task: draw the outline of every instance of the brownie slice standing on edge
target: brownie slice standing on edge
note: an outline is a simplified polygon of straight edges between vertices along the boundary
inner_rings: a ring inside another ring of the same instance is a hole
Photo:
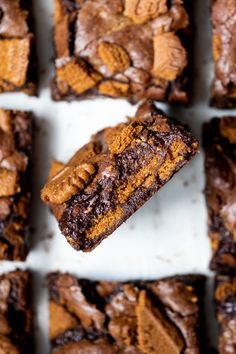
[[[218,275],[216,278],[216,289],[215,293],[216,311],[217,318],[219,325],[219,354],[225,354],[236,353],[236,277]]]
[[[236,54],[235,50],[236,40],[235,34],[236,22],[236,2],[229,0],[212,0],[212,15],[213,37],[213,53],[215,68],[215,76],[212,88],[212,96],[211,105],[220,108],[231,108],[236,107],[236,68],[235,64],[236,60]]]
[[[2,275],[0,275],[0,353],[5,354],[32,354],[34,348],[33,341],[33,319],[31,303],[31,290],[30,285],[31,279],[30,274],[26,271],[17,270],[13,272]]]
[[[58,164],[54,165],[50,175],[57,174],[49,180],[41,192],[42,200],[51,206],[58,221],[62,233],[76,250],[90,251],[125,221],[151,197],[178,171],[198,152],[198,143],[187,129],[175,121],[168,118],[149,101],[140,106],[134,119],[130,119],[129,123],[123,123],[113,128],[107,128],[93,136],[90,142],[79,150],[66,165]]]
[[[157,0],[88,0],[84,1],[72,0],[68,1],[60,0],[54,0],[54,35],[55,57],[55,76],[52,87],[52,95],[55,100],[69,100],[91,98],[98,96],[106,96],[116,98],[126,98],[134,103],[146,98],[173,103],[189,104],[189,66],[191,47],[191,34],[189,10],[193,6],[188,0],[180,1]]]
[[[205,192],[208,210],[208,221],[209,235],[211,242],[213,255],[210,268],[220,273],[232,273],[236,274],[236,211],[235,207],[236,203],[236,117],[224,117],[222,118],[213,118],[210,122],[205,124],[203,130],[203,141],[205,153],[206,188]]]
[[[151,353],[156,354],[185,354],[189,353],[196,354],[205,353],[203,349],[204,343],[203,309],[202,305],[205,287],[205,277],[197,275],[178,276],[155,281],[136,281],[120,283],[114,282],[81,280],[69,274],[52,273],[48,275],[49,289],[49,306],[50,318],[49,323],[52,354],[70,354],[78,352],[112,354],[120,353],[141,354]]]
[[[12,91],[20,91],[32,96],[37,94],[37,90],[36,83],[37,79],[36,68],[36,61],[35,38],[33,31],[32,8],[32,0],[0,0],[0,93]]]
[[[6,111],[0,109],[0,260],[8,260],[21,261],[25,260],[29,250],[29,224],[30,202],[29,159],[32,146],[32,119],[29,113],[17,111]]]

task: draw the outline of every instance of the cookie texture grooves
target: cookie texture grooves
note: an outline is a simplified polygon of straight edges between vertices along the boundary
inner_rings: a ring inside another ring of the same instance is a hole
[[[24,261],[27,255],[30,247],[30,229],[29,225],[30,203],[31,196],[30,187],[30,159],[32,147],[32,118],[30,113],[15,111],[0,110],[0,260],[5,260]]]
[[[79,150],[66,165],[57,163],[53,165],[50,178],[44,187],[41,194],[43,201],[50,205],[58,221],[62,233],[76,250],[91,251],[105,238],[124,222],[151,197],[178,171],[198,152],[198,142],[192,136],[187,128],[168,118],[149,101],[140,106],[134,119],[130,119],[129,123],[123,123],[113,128],[107,128],[93,136],[90,142]]]
[[[35,96],[37,93],[37,66],[34,29],[33,23],[32,2],[31,0],[0,0],[0,93],[7,92],[23,92],[31,96]]]
[[[211,8],[212,18],[213,36],[212,40],[213,44],[213,55],[215,67],[215,75],[212,86],[212,96],[211,105],[218,108],[232,108],[236,107],[236,69],[235,64],[236,58],[235,49],[236,41],[235,37],[236,19],[236,2],[229,0],[212,0],[212,4]]]
[[[5,354],[30,354],[34,353],[33,324],[33,317],[31,303],[31,275],[26,271],[22,271],[18,270],[13,272],[1,275],[0,276],[0,353]]]
[[[215,294],[216,314],[219,326],[219,354],[235,353],[236,344],[236,276],[217,275],[215,283]]]
[[[112,354],[128,353],[133,354],[185,354],[189,353],[198,354],[204,354],[204,328],[202,324],[202,302],[204,294],[205,278],[199,275],[178,276],[155,281],[118,282],[94,281],[80,279],[68,274],[52,273],[48,275],[49,293],[49,325],[52,354],[70,354],[78,352]]]
[[[114,98],[125,98],[134,103],[144,99],[150,99],[172,103],[189,104],[189,81],[191,61],[191,34],[192,30],[190,11],[192,7],[187,0],[182,1],[152,0],[81,0],[54,0],[54,35],[55,57],[55,76],[52,86],[52,97],[56,100],[69,100],[91,98],[98,96],[106,96]]]
[[[206,185],[205,193],[208,210],[208,223],[209,237],[211,242],[213,254],[210,267],[211,269],[223,274],[236,274],[236,219],[235,214],[236,182],[236,117],[223,117],[221,118],[213,118],[210,122],[205,124],[203,130],[203,141],[205,153],[205,163]]]

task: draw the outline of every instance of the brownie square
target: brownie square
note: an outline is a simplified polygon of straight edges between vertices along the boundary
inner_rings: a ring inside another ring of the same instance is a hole
[[[0,109],[0,260],[8,260],[23,261],[28,253],[29,249],[29,226],[30,198],[29,163],[32,141],[32,119],[29,113],[17,111],[6,111]]]
[[[49,291],[49,325],[52,354],[68,353],[91,353],[116,354],[121,353],[142,354],[149,353],[158,354],[203,353],[204,341],[203,311],[202,304],[205,282],[205,277],[197,275],[178,276],[155,281],[110,282],[104,281],[91,281],[77,278],[68,274],[52,273],[48,275]]]
[[[114,231],[148,200],[180,169],[198,152],[198,142],[192,136],[188,129],[175,121],[168,118],[149,101],[140,106],[134,118],[113,128],[107,128],[93,136],[90,142],[76,152],[66,165],[55,163],[49,180],[44,187],[41,194],[42,200],[51,206],[58,221],[62,233],[75,249],[88,252],[94,249],[100,242]]]
[[[213,37],[213,55],[214,59],[215,75],[212,87],[212,96],[211,105],[220,108],[231,108],[236,107],[236,68],[235,64],[236,60],[236,54],[235,50],[236,42],[235,34],[236,20],[236,5],[235,1],[225,0],[212,0],[212,4],[211,11],[212,15]]]
[[[31,285],[30,287],[31,279],[30,274],[26,271],[17,270],[13,272],[1,275],[0,276],[0,350],[1,354],[30,354],[34,353],[33,336],[33,321],[31,303]]]
[[[36,82],[37,81],[36,74],[35,36],[33,32],[32,9],[32,0],[0,0],[0,93],[7,92],[18,91],[23,92],[31,96],[36,95],[37,91]]]
[[[208,210],[208,232],[212,247],[213,254],[210,268],[220,273],[232,273],[236,274],[236,212],[235,208],[236,194],[236,117],[224,117],[222,118],[215,118],[204,125],[203,134],[203,141],[205,153],[205,163],[206,185],[205,193]]]
[[[69,100],[91,98],[98,96],[106,96],[116,98],[125,98],[134,103],[145,98],[168,102],[185,104],[189,102],[188,92],[190,48],[191,38],[189,8],[193,7],[188,0],[178,1],[158,0],[160,1],[146,0],[54,0],[55,7],[54,20],[55,76],[52,87],[52,95],[55,100]]]
[[[216,313],[217,319],[219,326],[219,354],[236,353],[236,277],[218,275],[216,278],[215,301],[216,305]]]

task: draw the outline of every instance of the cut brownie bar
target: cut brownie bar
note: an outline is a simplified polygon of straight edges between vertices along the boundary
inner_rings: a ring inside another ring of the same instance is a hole
[[[20,270],[3,275],[0,275],[0,354],[33,354],[33,323],[31,301],[30,276],[28,272]]]
[[[235,67],[236,55],[235,49],[236,41],[235,37],[236,19],[236,2],[229,0],[212,0],[212,15],[213,37],[213,53],[215,68],[215,76],[212,89],[212,98],[211,105],[220,108],[231,108],[236,107],[236,65]]]
[[[219,353],[221,354],[236,353],[236,277],[224,276],[216,276],[216,289],[215,296],[217,321],[218,319],[220,333],[219,334]]]
[[[29,157],[31,149],[32,137],[31,131],[32,125],[32,120],[30,114],[25,112],[0,110],[0,260],[15,260],[20,261],[25,259],[29,249],[29,204],[30,200],[29,173]]]
[[[54,0],[55,8],[54,24],[55,64],[56,75],[52,87],[52,95],[55,100],[68,100],[88,98],[99,96],[107,96],[116,98],[123,97],[135,102],[145,98],[149,98],[162,101],[187,104],[189,100],[188,93],[190,38],[190,31],[189,8],[193,7],[188,0],[180,1],[154,0]]]
[[[49,277],[50,319],[49,323],[52,354],[92,353],[115,354],[121,353],[142,354],[150,353],[155,354],[183,354],[187,353],[198,354],[203,353],[204,339],[202,335],[204,331],[202,324],[202,301],[205,283],[205,278],[199,275],[179,276],[156,281],[141,281],[120,283],[110,282],[94,282],[83,279],[79,280],[70,274],[51,273]]]
[[[37,93],[36,84],[36,66],[35,43],[35,39],[32,26],[32,17],[31,0],[0,0],[0,93],[11,91],[18,91],[27,93],[29,95],[34,95]]]
[[[182,167],[198,152],[198,143],[186,128],[174,121],[169,119],[150,102],[145,102],[138,110],[135,118],[128,123],[124,123],[112,128],[107,128],[93,136],[91,141],[79,150],[66,165],[55,164],[52,173],[58,172],[54,177],[49,179],[42,191],[42,199],[51,206],[59,222],[60,229],[72,246],[77,250],[90,251],[94,248],[106,237],[125,221],[152,196]]]
[[[211,269],[216,270],[221,273],[236,273],[236,211],[235,207],[236,199],[236,118],[232,117],[225,117],[221,119],[217,118],[212,119],[209,123],[205,124],[203,132],[204,147],[206,156],[205,162],[206,184],[206,199],[208,208],[209,222],[209,236],[211,240],[213,255],[211,263]]]

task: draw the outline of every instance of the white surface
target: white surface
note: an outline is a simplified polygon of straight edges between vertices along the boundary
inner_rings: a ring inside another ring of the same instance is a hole
[[[34,183],[33,224],[36,231],[34,235],[34,246],[25,264],[1,263],[0,272],[11,270],[17,266],[30,269],[34,272],[35,290],[34,294],[38,333],[37,339],[38,345],[37,354],[48,353],[47,332],[47,294],[44,277],[47,272],[56,270],[69,271],[81,277],[121,280],[139,278],[152,279],[174,274],[197,272],[209,274],[208,267],[210,256],[210,248],[206,230],[207,217],[203,194],[204,182],[202,153],[170,181],[158,194],[94,251],[89,254],[79,253],[72,249],[58,230],[57,224],[47,208],[40,202],[39,191],[46,179],[51,159],[55,158],[65,161],[83,144],[87,141],[91,134],[104,127],[114,125],[135,112],[136,108],[124,101],[107,99],[69,103],[56,103],[51,101],[49,87],[52,65],[51,59],[53,55],[51,36],[52,24],[52,0],[35,0],[35,7],[40,67],[40,76],[41,88],[39,98],[30,98],[20,94],[4,94],[0,96],[0,106],[4,108],[30,110],[35,113],[38,128],[35,137]],[[181,121],[188,123],[196,136],[200,138],[202,122],[214,115],[222,115],[223,112],[212,110],[208,106],[211,66],[211,49],[209,17],[209,1],[198,0],[198,7],[195,12],[197,20],[196,55],[194,74],[194,104],[190,109],[160,106]],[[210,294],[206,312],[209,323],[213,320]],[[211,330],[211,340],[215,342],[214,325]],[[53,239],[48,238],[53,232]]]

